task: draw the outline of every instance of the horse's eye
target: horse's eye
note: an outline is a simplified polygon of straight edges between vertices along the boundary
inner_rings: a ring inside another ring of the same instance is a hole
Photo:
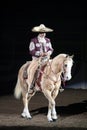
[[[67,67],[67,64],[63,65],[66,67]]]

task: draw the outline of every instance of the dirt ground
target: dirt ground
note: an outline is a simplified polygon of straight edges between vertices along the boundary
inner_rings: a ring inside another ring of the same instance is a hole
[[[66,128],[67,130],[70,129],[79,129],[77,130],[83,129],[81,130],[87,129],[87,90],[73,89],[65,89],[65,91],[59,94],[56,99],[56,108],[58,116],[58,120],[54,122],[49,123],[46,116],[48,108],[48,102],[47,100],[41,92],[37,92],[35,96],[31,99],[29,106],[30,112],[32,116],[32,118],[31,120],[22,118],[21,115],[23,108],[22,99],[19,100],[15,99],[13,95],[9,95],[3,96],[0,97],[0,129],[5,129],[9,128],[14,129],[16,128],[16,130],[20,128],[24,130],[24,128],[32,130],[33,129],[44,129],[45,127],[45,130],[47,129],[54,130],[54,129],[61,130]]]

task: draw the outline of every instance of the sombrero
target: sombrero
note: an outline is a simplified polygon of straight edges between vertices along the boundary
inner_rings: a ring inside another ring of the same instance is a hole
[[[44,32],[42,33],[47,32],[52,32],[54,30],[47,27],[43,24],[40,24],[40,25],[32,28],[32,32]]]

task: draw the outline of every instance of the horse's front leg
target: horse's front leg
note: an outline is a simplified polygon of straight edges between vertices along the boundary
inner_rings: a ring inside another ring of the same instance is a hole
[[[44,94],[48,100],[49,102],[48,109],[47,118],[49,122],[52,122],[53,120],[52,115],[52,111],[55,106],[55,102],[51,95],[51,91],[47,90],[46,91],[45,89]]]
[[[57,115],[55,105],[55,101],[51,101],[54,102],[52,104],[49,102],[48,112],[47,117],[48,121],[52,122],[50,121],[56,121],[57,119]]]
[[[55,100],[59,92],[60,87],[61,83],[61,81],[55,84],[55,88],[52,93],[52,98]],[[55,121],[57,118],[56,106],[53,106],[52,109],[52,117]]]
[[[56,109],[56,105],[55,103],[52,107],[52,119],[56,120],[58,118],[57,115]],[[59,89],[55,89],[52,93],[52,98],[55,100],[57,96],[59,91],[57,90]]]
[[[31,98],[32,97],[27,94],[29,93],[27,93],[23,95],[23,100],[24,108],[22,113],[21,116],[25,118],[31,119],[32,118],[29,111],[28,106],[29,101]]]

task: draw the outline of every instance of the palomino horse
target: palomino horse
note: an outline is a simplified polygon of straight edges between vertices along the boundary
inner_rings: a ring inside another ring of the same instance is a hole
[[[42,65],[42,67],[40,67],[45,69],[39,69],[39,77],[38,75],[37,80],[34,85],[34,90],[31,94],[30,92],[30,88],[33,78],[35,72],[38,66],[39,60],[35,61],[30,61],[32,62],[32,66],[31,63],[27,69],[28,76],[25,80],[23,77],[24,69],[28,66],[28,62],[23,65],[20,69],[18,74],[18,78],[16,86],[14,90],[14,96],[19,99],[22,93],[24,107],[23,112],[21,115],[23,117],[31,119],[32,118],[29,111],[28,106],[29,102],[31,98],[35,93],[35,92],[40,91],[43,93],[48,100],[49,101],[47,117],[48,121],[58,120],[57,119],[57,114],[55,106],[55,100],[59,92],[60,86],[61,86],[61,82],[62,72],[63,74],[63,80],[66,81],[70,80],[71,78],[71,71],[73,64],[73,56],[70,56],[66,54],[59,54],[51,60],[48,61],[46,65]]]

